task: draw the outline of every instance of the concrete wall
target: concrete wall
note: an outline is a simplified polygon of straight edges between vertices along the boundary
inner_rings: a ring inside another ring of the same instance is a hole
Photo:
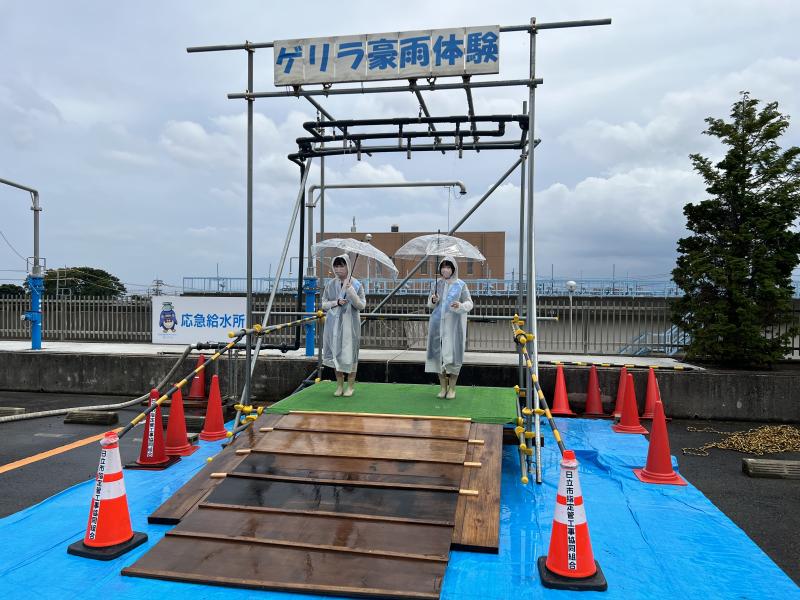
[[[792,422],[800,422],[800,370],[764,372],[693,371],[656,370],[667,415],[677,418],[698,418]],[[106,394],[133,397],[143,394],[167,373],[176,360],[176,356],[136,356],[15,352],[0,352],[0,390],[86,394]],[[260,359],[255,374],[253,393],[258,401],[275,401],[291,393],[316,365],[314,360],[267,357]],[[422,365],[417,363],[360,361],[359,379],[363,381],[407,383],[435,382],[435,376],[425,373]],[[466,365],[463,369],[458,384],[512,387],[518,382],[516,367]],[[589,372],[588,367],[566,366],[564,372],[573,410],[582,411]],[[606,410],[611,411],[615,398],[620,371],[615,368],[598,368],[599,381]],[[238,369],[239,383],[243,380],[244,360],[232,364],[224,360],[218,365],[223,394],[227,392],[233,369]],[[555,381],[556,367],[542,364],[540,371],[542,386],[547,398],[552,398]],[[640,409],[644,404],[647,374],[645,369],[633,369],[633,373]],[[195,359],[185,360],[178,372],[181,378],[194,367]],[[326,370],[325,377],[331,378],[330,370]]]

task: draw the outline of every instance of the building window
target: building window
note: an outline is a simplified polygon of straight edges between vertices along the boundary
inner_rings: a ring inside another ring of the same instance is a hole
[[[471,259],[467,259],[466,263],[467,271],[467,275],[473,275],[474,273],[474,261]]]
[[[422,264],[421,271],[422,275],[428,275],[429,273],[429,263],[430,261],[426,259]]]

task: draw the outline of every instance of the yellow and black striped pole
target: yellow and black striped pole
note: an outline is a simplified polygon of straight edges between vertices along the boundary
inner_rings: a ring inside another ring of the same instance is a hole
[[[118,437],[122,437],[171,396],[176,391],[188,385],[192,378],[203,371],[209,365],[217,360],[232,348],[247,334],[262,335],[311,320],[323,318],[323,311],[319,311],[313,316],[304,318],[292,323],[280,324],[262,328],[258,323],[252,328],[233,331],[227,335],[233,340],[213,354],[208,361],[194,369],[180,381],[175,384],[156,401],[144,411],[137,416],[119,432]],[[237,412],[236,424],[238,424],[240,416]]]
[[[529,356],[527,345],[530,335],[517,327],[514,332],[516,342],[519,350],[523,355],[524,362],[529,373],[534,389],[543,408],[536,409],[530,407],[530,403],[527,398],[526,407],[522,409],[522,412],[528,419],[529,424],[531,416],[539,416],[543,415],[547,418],[553,432],[554,437],[562,454],[567,451],[559,431],[551,413],[547,402]],[[528,425],[525,435],[527,437],[529,433],[533,436],[530,425]]]

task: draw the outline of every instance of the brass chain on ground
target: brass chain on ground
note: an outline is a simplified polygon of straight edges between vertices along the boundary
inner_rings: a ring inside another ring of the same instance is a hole
[[[744,431],[725,432],[717,430],[712,427],[699,428],[691,426],[686,427],[688,432],[708,432],[728,436],[723,439],[709,442],[698,448],[682,448],[683,455],[708,456],[711,448],[733,450],[744,453],[758,455],[770,454],[786,452],[800,452],[800,428],[790,425],[766,425]]]

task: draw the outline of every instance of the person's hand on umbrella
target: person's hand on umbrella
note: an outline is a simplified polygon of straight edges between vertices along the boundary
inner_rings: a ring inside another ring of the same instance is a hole
[[[450,304],[451,309],[458,310],[461,306],[460,302],[456,301],[455,301]]]
[[[338,298],[337,303],[338,306],[342,306],[348,303],[348,302],[349,301],[344,298]]]
[[[433,304],[437,304],[439,300],[439,296],[435,293],[431,296],[431,301]]]

